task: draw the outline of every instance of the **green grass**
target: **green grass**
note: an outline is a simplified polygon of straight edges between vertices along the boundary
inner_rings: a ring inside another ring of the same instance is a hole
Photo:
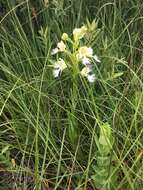
[[[44,6],[43,1],[28,1],[20,0],[12,4],[4,2],[6,7],[5,11],[1,17],[0,26],[0,146],[1,150],[0,155],[0,189],[4,190],[8,189],[25,190],[73,189],[77,190],[96,189],[92,176],[96,174],[94,168],[97,164],[99,158],[97,145],[100,134],[100,125],[108,122],[111,128],[114,139],[113,147],[110,153],[111,161],[109,168],[109,173],[108,180],[112,179],[112,175],[117,177],[114,190],[141,190],[143,185],[143,129],[142,125],[143,121],[143,67],[143,4],[141,0],[124,1],[100,0],[57,0],[49,1],[48,5]],[[73,78],[71,73],[63,72],[60,79],[54,79],[52,73],[52,64],[54,59],[51,55],[51,50],[59,40],[62,33],[66,32],[70,35],[75,27],[80,27],[87,22],[87,18],[91,23],[94,18],[98,21],[98,27],[88,44],[100,58],[101,63],[95,64],[96,82],[90,85],[86,79],[79,77],[76,82],[75,93],[73,90]],[[76,142],[69,137],[69,129],[72,124],[76,127],[76,132],[74,131]],[[41,26],[45,32],[46,27],[45,36],[41,38],[40,34]],[[105,186],[98,190],[107,190],[112,189]],[[116,77],[115,73],[124,73],[120,77]],[[115,169],[111,172],[112,165]]]

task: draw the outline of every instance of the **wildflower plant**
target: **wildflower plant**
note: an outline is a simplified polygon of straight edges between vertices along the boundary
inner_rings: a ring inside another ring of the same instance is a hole
[[[75,28],[73,31],[71,36],[70,36],[66,33],[62,34],[61,38],[54,49],[52,49],[51,54],[51,55],[57,57],[52,66],[53,68],[53,77],[56,78],[60,78],[64,71],[65,72],[69,73],[71,75],[72,79],[71,94],[69,100],[70,111],[68,113],[68,120],[70,121],[68,129],[69,138],[72,145],[77,145],[78,139],[80,135],[79,133],[79,129],[78,124],[76,118],[77,118],[75,109],[76,110],[78,99],[77,95],[78,93],[78,79],[79,77],[84,78],[90,83],[94,83],[96,79],[96,77],[94,71],[94,62],[100,62],[99,58],[98,57],[90,46],[86,45],[86,39],[87,37],[90,33],[90,28],[88,26],[84,25],[80,28]]]
[[[68,112],[68,120],[69,122],[68,133],[71,143],[75,149],[75,145],[77,145],[79,136],[80,136],[76,113],[76,109],[78,100],[77,94],[78,90],[78,77],[84,78],[90,83],[94,83],[96,80],[96,76],[94,72],[94,64],[102,62],[94,52],[93,48],[86,44],[86,42],[89,42],[91,37],[91,31],[95,30],[96,25],[94,21],[91,26],[89,22],[85,25],[80,28],[75,28],[72,33],[71,38],[67,33],[63,33],[60,40],[54,49],[52,49],[51,55],[56,56],[56,60],[54,61],[53,68],[53,78],[60,78],[63,72],[68,72],[71,74],[73,81],[71,89],[71,95],[69,99],[70,112]],[[111,162],[111,153],[113,146],[114,141],[109,124],[105,123],[104,125],[100,126],[100,136],[98,140],[100,142],[96,142],[98,149],[97,153],[95,153],[97,163],[93,166],[95,174],[92,177],[93,182],[98,189],[106,189],[104,190],[110,189],[111,186],[115,184],[116,178],[114,174],[110,181],[108,178],[112,173],[114,169],[112,166],[109,173],[109,169]],[[80,155],[82,154],[79,149]]]
[[[60,77],[63,71],[68,72],[69,69],[72,70],[72,76],[79,75],[83,77],[86,77],[89,82],[92,83],[94,82],[96,78],[94,73],[93,70],[93,61],[97,62],[101,62],[96,54],[95,55],[93,49],[85,44],[86,45],[83,45],[84,39],[89,32],[89,28],[85,25],[80,28],[75,28],[73,31],[72,37],[70,37],[67,33],[63,33],[61,37],[61,39],[57,44],[57,46],[53,49],[52,50],[51,54],[54,55],[60,55],[57,59],[53,65],[53,75],[55,78]],[[63,58],[67,57],[71,60],[69,60]]]

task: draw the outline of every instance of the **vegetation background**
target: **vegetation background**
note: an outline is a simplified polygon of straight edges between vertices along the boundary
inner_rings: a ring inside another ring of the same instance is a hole
[[[97,189],[102,190],[108,190],[112,189],[121,190],[141,190],[143,187],[143,69],[143,0],[25,0],[0,0],[0,190],[48,190],[52,189],[83,190]],[[51,67],[51,50],[58,41],[63,32],[71,34],[74,28],[80,27],[87,22],[87,18],[91,24],[94,19],[98,22],[98,26],[94,32],[90,44],[102,62],[96,65],[95,71],[97,80],[93,85],[82,79],[78,81],[76,109],[72,110],[69,103],[74,97],[71,93],[72,77],[65,73],[57,81],[53,77]],[[114,144],[110,153],[110,163],[104,169],[102,166],[103,171],[108,173],[108,178],[103,180],[103,172],[99,188],[96,173],[98,162],[103,161],[101,165],[104,166],[103,155],[99,158],[97,142],[100,135],[100,123],[110,125],[114,139]],[[73,117],[78,129],[74,135],[77,135],[78,143],[74,143],[70,137],[69,139],[68,129]],[[67,116],[70,113],[72,117]]]

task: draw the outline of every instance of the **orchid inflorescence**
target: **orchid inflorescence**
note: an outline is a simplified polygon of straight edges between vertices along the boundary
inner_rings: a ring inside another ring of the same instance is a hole
[[[75,66],[73,65],[76,65],[76,69],[78,69],[78,74],[80,74],[82,76],[87,78],[89,82],[93,83],[94,82],[96,78],[94,73],[93,72],[93,66],[92,62],[93,60],[96,62],[100,62],[98,56],[93,53],[93,49],[90,47],[81,45],[81,41],[85,36],[88,32],[88,27],[84,26],[80,27],[82,28],[75,28],[73,31],[73,39],[71,39],[67,33],[63,33],[61,39],[61,41],[57,43],[57,47],[56,47],[53,49],[52,50],[51,55],[55,55],[59,53],[65,57],[69,56],[71,59],[71,64],[69,64],[69,61],[64,61],[67,59],[59,57],[55,63],[54,61],[53,68],[53,76],[56,78],[60,76],[63,70],[67,69],[65,68],[71,68]],[[80,71],[81,66],[79,65],[83,65],[82,69]],[[68,44],[72,44],[70,46],[70,48]],[[72,46],[72,51],[70,51],[70,50]]]

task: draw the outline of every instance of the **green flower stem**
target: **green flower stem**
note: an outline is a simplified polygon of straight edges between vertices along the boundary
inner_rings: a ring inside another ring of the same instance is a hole
[[[79,75],[78,60],[76,59],[76,55],[73,53],[70,58],[73,65],[72,70],[73,68],[72,73],[72,85],[70,95],[70,103],[69,101],[70,109],[70,113],[68,115],[70,123],[69,126],[69,137],[74,149],[76,148],[76,146],[78,143],[79,132],[78,127],[76,116],[76,107],[78,99],[78,73]]]

